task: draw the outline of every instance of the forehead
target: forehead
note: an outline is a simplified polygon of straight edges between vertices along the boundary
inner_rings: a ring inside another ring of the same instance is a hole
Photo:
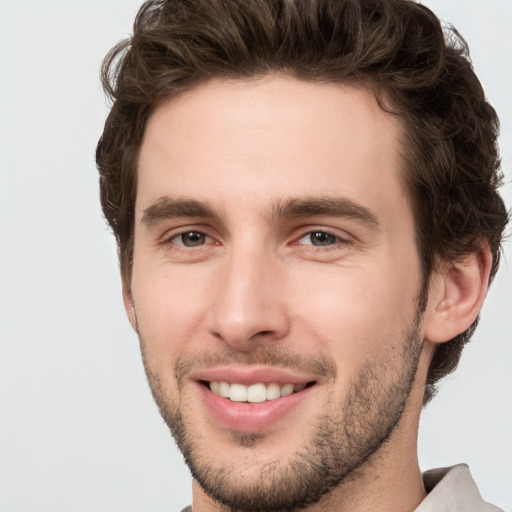
[[[211,81],[168,101],[159,107],[149,119],[140,153],[138,171],[137,211],[140,215],[146,204],[166,195],[194,198],[225,209],[234,206],[245,208],[257,201],[264,203],[275,202],[287,197],[343,195],[356,200],[378,203],[393,191],[393,196],[402,196],[400,145],[401,126],[397,119],[381,110],[370,89],[345,85],[306,82],[287,77],[269,76],[258,80]]]

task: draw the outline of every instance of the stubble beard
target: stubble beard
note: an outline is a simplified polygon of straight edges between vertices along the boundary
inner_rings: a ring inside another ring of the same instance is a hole
[[[198,426],[187,420],[188,410],[194,405],[182,400],[174,401],[166,396],[159,376],[153,373],[146,363],[144,342],[141,336],[141,345],[149,384],[161,414],[170,429],[194,479],[198,482],[206,494],[229,510],[247,512],[299,510],[319,502],[329,493],[357,475],[386,442],[400,421],[415,378],[422,346],[417,329],[422,316],[419,312],[417,317],[399,342],[393,356],[383,365],[381,360],[368,360],[342,400],[335,401],[332,397],[326,401],[324,414],[316,420],[314,433],[285,460],[267,460],[262,464],[257,478],[252,478],[249,483],[241,478],[245,471],[254,472],[254,463],[243,460],[213,460],[207,455],[208,432],[201,432]],[[235,445],[252,449],[265,440],[265,434],[233,432],[232,439]],[[283,355],[270,348],[254,358],[268,364],[269,360],[283,360]],[[288,363],[297,362],[294,366],[305,366],[303,359],[288,353],[284,356]],[[326,368],[335,368],[331,361],[322,360]],[[313,364],[318,368],[319,360]]]

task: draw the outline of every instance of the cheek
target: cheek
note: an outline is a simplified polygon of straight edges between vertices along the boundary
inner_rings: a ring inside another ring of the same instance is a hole
[[[193,273],[178,271],[170,272],[163,269],[150,275],[134,272],[132,291],[135,302],[139,333],[144,342],[145,353],[148,363],[155,367],[167,368],[173,367],[176,360],[190,345],[193,339],[197,339],[203,322],[205,307],[204,308],[205,286],[204,280],[195,277]]]
[[[340,375],[353,376],[367,360],[382,356],[401,340],[415,318],[416,310],[415,300],[417,292],[415,280],[402,279],[390,270],[386,272],[383,268],[373,270],[366,267],[346,269],[335,269],[327,273],[312,274],[306,279],[302,278],[302,286],[289,294],[294,298],[290,311],[294,318],[293,324],[306,345],[312,338],[318,345],[318,349],[335,359]]]

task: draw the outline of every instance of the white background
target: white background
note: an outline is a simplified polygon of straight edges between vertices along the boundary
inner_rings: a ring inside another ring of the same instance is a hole
[[[100,214],[94,151],[107,111],[98,78],[99,62],[112,45],[128,35],[140,0],[73,1],[69,0],[0,0],[0,512],[178,511],[190,502],[190,476],[151,400],[139,358],[138,343],[125,318],[122,307],[114,241]],[[512,510],[512,443],[511,438],[512,342],[510,331],[512,309],[511,246],[506,245],[504,263],[484,307],[481,324],[455,375],[446,380],[436,400],[423,412],[419,448],[422,469],[468,461],[484,497],[508,511]],[[470,43],[474,62],[490,99],[501,115],[503,166],[508,179],[503,193],[509,207],[512,202],[512,0],[434,0],[427,2],[444,19],[455,24]]]

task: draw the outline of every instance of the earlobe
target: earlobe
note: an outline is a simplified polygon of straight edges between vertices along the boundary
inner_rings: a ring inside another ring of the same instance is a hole
[[[468,329],[478,316],[487,292],[490,271],[492,264],[492,258],[488,245],[483,245],[478,252],[472,253],[453,263],[446,262],[437,273],[431,284],[429,295],[429,302],[425,317],[425,338],[434,343],[441,343],[449,340]]]
[[[124,306],[130,323],[133,329],[137,332],[137,324],[135,312],[135,308],[131,291],[131,287],[129,282],[124,278],[122,280],[122,293]]]

